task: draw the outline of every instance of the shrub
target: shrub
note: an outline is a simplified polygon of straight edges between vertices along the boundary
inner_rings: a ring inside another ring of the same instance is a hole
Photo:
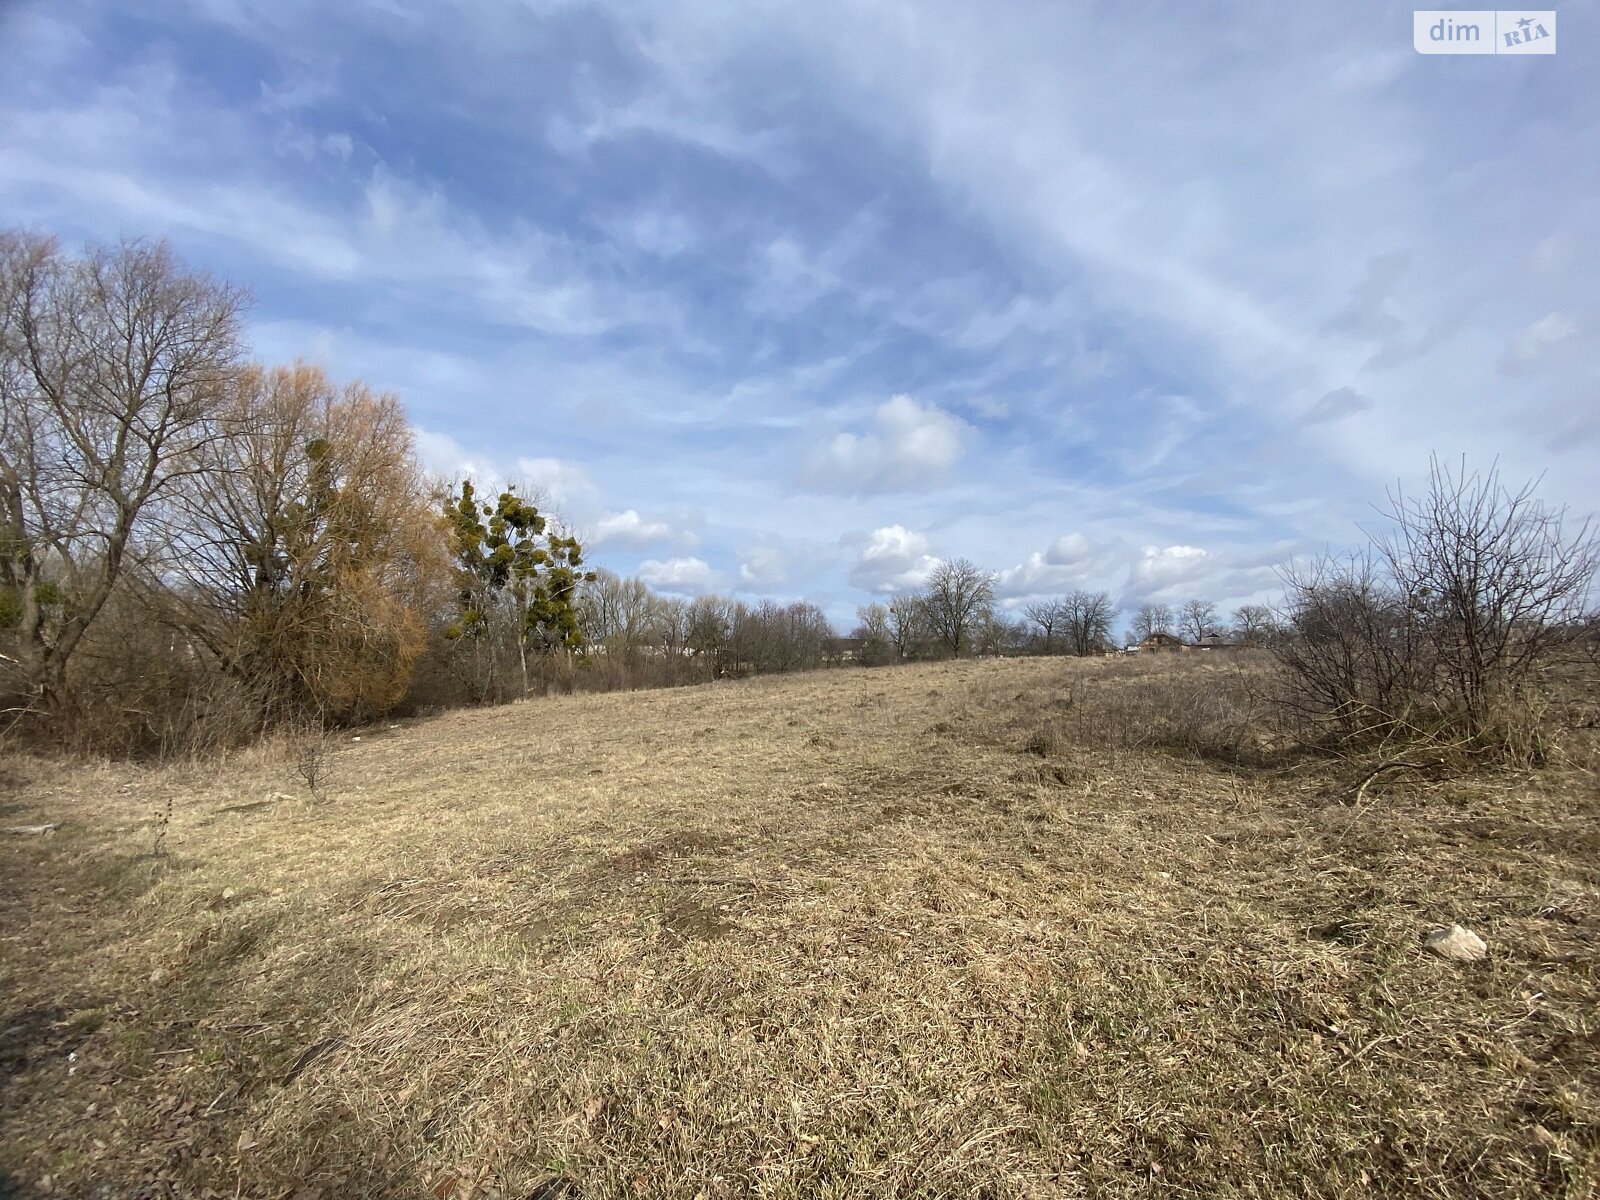
[[[1414,500],[1397,491],[1389,496],[1390,529],[1370,536],[1368,549],[1345,560],[1323,558],[1306,569],[1285,569],[1286,601],[1275,649],[1288,674],[1285,703],[1310,734],[1342,746],[1424,740],[1493,758],[1529,761],[1542,757],[1540,672],[1580,642],[1596,574],[1597,546],[1587,522],[1568,531],[1565,509],[1550,510],[1534,497],[1534,483],[1514,491],[1502,485],[1494,467],[1482,475],[1433,462],[1427,493]]]

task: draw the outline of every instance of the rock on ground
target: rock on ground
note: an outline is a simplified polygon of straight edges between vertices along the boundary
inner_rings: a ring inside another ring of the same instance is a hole
[[[1466,927],[1457,924],[1445,929],[1436,929],[1424,937],[1424,947],[1443,958],[1457,962],[1469,962],[1481,960],[1487,953],[1487,946],[1481,937]]]

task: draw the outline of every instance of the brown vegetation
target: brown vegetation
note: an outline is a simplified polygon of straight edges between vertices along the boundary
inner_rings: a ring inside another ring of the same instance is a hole
[[[261,746],[212,767],[59,766],[20,757],[3,762],[6,824],[62,823],[54,834],[0,840],[4,956],[0,1168],[16,1189],[69,1195],[474,1197],[969,1196],[1592,1196],[1600,1182],[1599,806],[1583,743],[1571,742],[1562,767],[1459,779],[1410,770],[1376,777],[1354,807],[1355,771],[1282,756],[1249,717],[1265,664],[1202,653],[1150,662],[1032,659],[821,673],[621,696],[585,696],[452,714],[341,739],[317,801],[296,780],[295,746]],[[1488,940],[1485,961],[1454,966],[1424,952],[1423,935],[1459,921]],[[1566,714],[1591,724],[1597,696],[1578,690]]]

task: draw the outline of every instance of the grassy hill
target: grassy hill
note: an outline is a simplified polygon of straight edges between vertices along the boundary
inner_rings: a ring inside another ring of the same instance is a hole
[[[1352,806],[1358,773],[1274,754],[1250,707],[1257,664],[1199,655],[1141,664],[1023,660],[829,672],[678,690],[540,701],[371,729],[333,749],[319,798],[295,777],[292,746],[266,746],[217,765],[148,769],[0,759],[0,825],[61,822],[55,833],[0,835],[0,1169],[16,1195],[330,1197],[1307,1196],[1594,1196],[1600,1183],[1600,799],[1592,772],[1572,767],[1462,781],[1415,770],[1381,778]],[[1486,960],[1454,965],[1424,951],[1422,935],[1457,921],[1487,939]]]

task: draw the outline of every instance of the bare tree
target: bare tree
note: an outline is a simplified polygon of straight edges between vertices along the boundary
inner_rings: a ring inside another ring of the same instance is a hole
[[[1257,647],[1265,645],[1270,638],[1274,625],[1272,610],[1265,605],[1243,605],[1234,611],[1233,634],[1241,646]]]
[[[1051,654],[1053,650],[1053,636],[1056,629],[1061,623],[1064,615],[1062,599],[1051,599],[1028,604],[1024,609],[1024,615],[1038,628],[1043,639],[1043,649],[1045,654]]]
[[[1081,657],[1094,653],[1101,647],[1110,643],[1113,623],[1116,616],[1116,609],[1108,593],[1077,590],[1067,595],[1061,602],[1062,630],[1071,653]]]
[[[681,657],[686,649],[689,632],[690,607],[688,602],[680,598],[652,596],[652,622],[655,643],[663,653],[674,659]]]
[[[969,560],[962,558],[939,562],[930,575],[925,595],[926,614],[934,634],[951,654],[959,656],[964,648],[970,649],[974,632],[981,618],[993,602],[994,575],[982,570]]]
[[[1021,653],[1028,640],[1028,625],[1025,621],[1007,619],[1005,615],[990,605],[980,612],[973,629],[972,646],[977,654],[988,657],[1004,657]]]
[[[1415,724],[1414,706],[1427,694],[1431,670],[1425,633],[1419,614],[1403,592],[1384,577],[1381,561],[1369,552],[1342,559],[1324,557],[1306,565],[1291,565],[1281,570],[1286,596],[1281,622],[1285,636],[1273,642],[1276,655],[1288,669],[1287,707],[1300,718],[1331,733],[1341,741],[1384,736]]]
[[[861,660],[865,665],[874,666],[886,664],[895,658],[894,638],[891,627],[891,614],[886,604],[874,603],[857,608],[857,624],[853,636],[863,641]]]
[[[714,678],[722,678],[732,665],[730,650],[735,628],[736,609],[730,602],[720,596],[708,595],[695,598],[688,606],[685,645],[688,651],[709,666]]]
[[[893,597],[888,607],[889,617],[888,621],[890,637],[897,658],[902,661],[916,656],[925,642],[931,637],[931,626],[924,597],[913,594],[905,593]]]
[[[636,578],[622,578],[609,571],[597,570],[592,578],[581,585],[578,603],[579,616],[585,644],[604,648],[606,655],[630,661],[656,640],[659,632],[659,603],[642,581]]]
[[[237,356],[243,293],[184,267],[163,243],[126,242],[113,248],[90,247],[80,259],[67,258],[49,238],[0,232],[0,584],[15,601],[14,668],[21,693],[49,709],[60,706],[71,657],[130,566],[155,559],[162,539],[147,518],[164,502],[174,485],[196,469],[201,453],[220,433],[215,419],[225,374]]]
[[[1174,622],[1173,610],[1167,604],[1148,603],[1138,608],[1133,624],[1133,630],[1141,641],[1157,633],[1170,633]]]
[[[1208,635],[1216,631],[1216,604],[1198,599],[1190,599],[1183,604],[1179,612],[1180,630],[1191,643],[1198,644]]]

